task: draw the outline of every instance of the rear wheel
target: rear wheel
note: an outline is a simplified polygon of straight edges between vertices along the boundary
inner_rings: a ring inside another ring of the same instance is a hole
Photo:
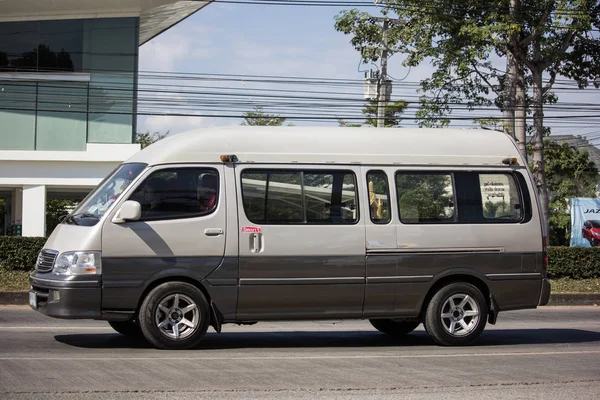
[[[142,337],[142,332],[138,324],[134,321],[108,321],[109,325],[117,332],[125,336],[130,337]]]
[[[145,337],[153,346],[163,349],[186,349],[195,347],[203,338],[208,328],[210,315],[208,302],[202,292],[195,286],[182,282],[168,282],[154,288],[145,298],[140,309],[140,326]]]
[[[436,293],[428,304],[425,320],[425,328],[434,341],[439,345],[450,346],[470,345],[476,341],[485,327],[488,316],[488,306],[484,296],[476,286],[463,282],[446,285]]]
[[[370,319],[369,321],[377,330],[381,332],[392,336],[399,337],[403,336],[415,330],[419,326],[420,322],[416,321],[396,321],[392,319]]]

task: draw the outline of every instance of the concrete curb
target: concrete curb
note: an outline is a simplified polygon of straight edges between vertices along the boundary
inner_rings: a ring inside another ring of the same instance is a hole
[[[24,291],[0,291],[0,305],[29,305],[29,296],[28,292]]]
[[[584,305],[595,306],[600,306],[600,293],[551,293],[548,305],[551,306],[577,306]]]
[[[552,293],[548,305],[549,306],[600,306],[600,293]],[[28,292],[24,291],[0,291],[0,305],[25,305],[29,304]]]

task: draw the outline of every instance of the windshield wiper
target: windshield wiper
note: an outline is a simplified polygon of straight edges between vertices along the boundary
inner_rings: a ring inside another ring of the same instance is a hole
[[[71,216],[73,218],[79,217],[79,218],[83,217],[84,218],[94,218],[99,220],[100,218],[96,215],[91,213],[85,212],[81,213],[78,213]]]
[[[69,214],[64,217],[61,222],[68,224],[71,224],[78,225],[76,220],[74,219],[72,215]]]
[[[85,212],[70,215],[72,214],[66,216],[62,221],[63,222],[67,224],[78,225],[80,225],[78,221],[79,219],[86,218],[93,218],[97,220],[101,219],[96,215],[91,213]]]

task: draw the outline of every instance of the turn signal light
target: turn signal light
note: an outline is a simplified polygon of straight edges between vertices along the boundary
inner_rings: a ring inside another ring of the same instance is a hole
[[[234,155],[221,155],[220,158],[222,162],[226,163],[230,162],[234,162],[238,161],[237,157]]]

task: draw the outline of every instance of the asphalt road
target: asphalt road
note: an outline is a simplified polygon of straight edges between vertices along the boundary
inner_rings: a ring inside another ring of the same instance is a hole
[[[163,351],[153,349],[144,342],[130,340],[114,332],[104,321],[53,320],[22,306],[0,306],[0,399],[162,399],[175,396],[180,399],[335,399],[490,399],[600,399],[600,307],[549,307],[501,314],[497,325],[488,327],[475,347],[447,348],[434,345],[421,328],[401,340],[394,340],[374,330],[367,321],[328,321],[273,323],[260,323],[253,326],[225,326],[220,336],[211,329],[201,348],[187,351]]]

